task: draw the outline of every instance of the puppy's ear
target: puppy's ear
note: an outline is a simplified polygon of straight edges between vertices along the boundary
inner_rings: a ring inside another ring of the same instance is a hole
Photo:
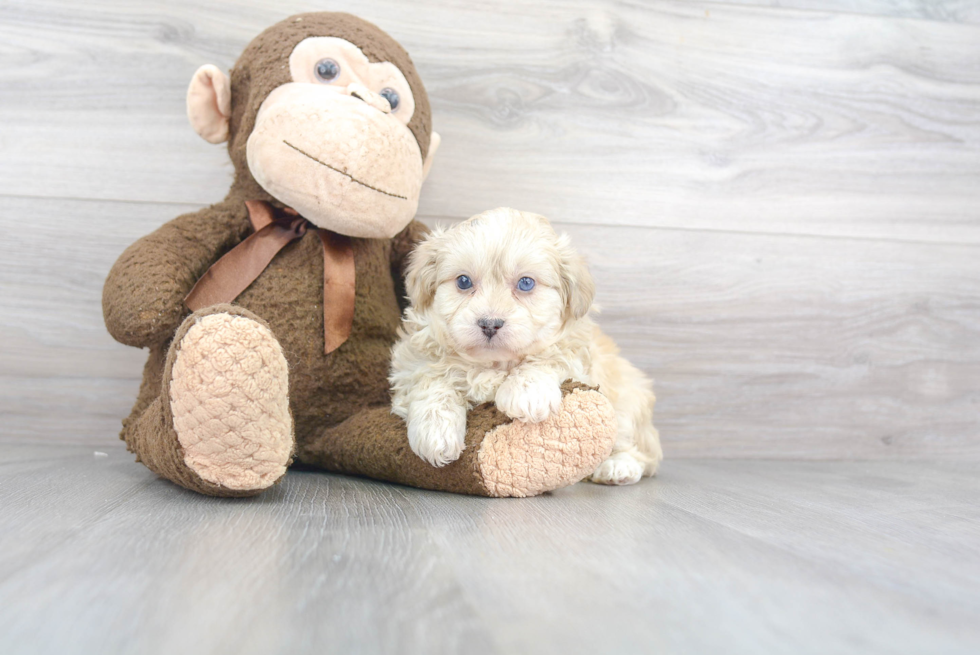
[[[438,236],[442,231],[437,231],[430,234],[416,246],[415,250],[410,253],[405,277],[407,294],[413,306],[418,310],[422,311],[428,308],[434,300],[434,296],[438,287],[437,254],[437,249],[434,237]]]
[[[584,258],[571,247],[569,237],[563,233],[558,240],[562,285],[562,291],[566,301],[566,318],[581,318],[587,314],[592,306],[595,294],[595,283]]]

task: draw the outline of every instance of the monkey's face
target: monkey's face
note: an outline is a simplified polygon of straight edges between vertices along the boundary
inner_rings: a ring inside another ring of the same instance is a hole
[[[296,46],[289,60],[292,82],[278,87],[262,102],[247,144],[247,164],[257,182],[276,198],[290,206],[313,223],[350,236],[388,239],[398,233],[415,215],[423,177],[423,163],[419,146],[407,124],[414,110],[414,98],[403,73],[391,62],[370,63],[355,45],[335,37],[307,38]]]
[[[368,238],[391,238],[403,229],[416,214],[421,186],[439,141],[433,132],[425,160],[415,134],[409,127],[416,105],[411,86],[398,66],[388,61],[371,62],[355,44],[337,37],[308,37],[296,44],[287,60],[291,80],[274,88],[260,104],[245,148],[248,170],[264,190],[318,226],[350,236]],[[188,93],[188,114],[199,133],[212,142],[224,141],[228,136],[227,119],[230,113],[228,81],[215,67],[205,67],[197,72]],[[222,116],[224,125],[199,118],[209,113]],[[229,109],[221,108],[223,96]]]

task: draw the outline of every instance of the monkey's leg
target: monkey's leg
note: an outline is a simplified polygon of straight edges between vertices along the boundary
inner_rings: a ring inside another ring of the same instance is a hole
[[[417,456],[409,447],[405,423],[386,407],[369,408],[358,413],[339,425],[323,431],[311,442],[298,445],[296,456],[299,462],[329,470],[360,475],[421,488],[495,497],[523,497],[536,495],[572,484],[586,477],[609,455],[616,437],[616,418],[610,402],[596,391],[566,382],[560,411],[538,424],[513,421],[489,403],[470,410],[467,419],[466,447],[458,460],[441,468],[435,468]]]
[[[152,471],[188,489],[213,496],[248,496],[257,494],[280,480],[291,460],[293,446],[292,423],[288,405],[288,367],[277,340],[263,321],[243,308],[219,304],[192,314],[182,323],[171,344],[164,369],[160,398],[151,403],[125,436],[128,447]]]

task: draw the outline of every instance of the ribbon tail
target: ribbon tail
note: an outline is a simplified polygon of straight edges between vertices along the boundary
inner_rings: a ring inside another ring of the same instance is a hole
[[[330,354],[347,340],[351,333],[354,313],[356,277],[353,248],[350,238],[322,229],[317,231],[323,245],[324,257],[324,300],[323,304],[324,322],[325,353]]]

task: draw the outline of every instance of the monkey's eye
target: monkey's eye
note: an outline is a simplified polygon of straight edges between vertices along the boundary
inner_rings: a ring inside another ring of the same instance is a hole
[[[463,290],[467,290],[473,287],[472,281],[467,275],[461,275],[456,278],[456,284],[458,289]]]
[[[317,78],[323,82],[330,82],[337,78],[341,70],[339,65],[334,59],[326,58],[317,62],[315,66],[315,73]]]
[[[532,278],[528,277],[522,277],[518,282],[517,286],[519,290],[526,292],[530,291],[535,287],[535,282]]]
[[[391,111],[395,111],[399,104],[400,100],[398,93],[394,89],[386,87],[379,92],[379,95],[385,98],[389,103]]]

